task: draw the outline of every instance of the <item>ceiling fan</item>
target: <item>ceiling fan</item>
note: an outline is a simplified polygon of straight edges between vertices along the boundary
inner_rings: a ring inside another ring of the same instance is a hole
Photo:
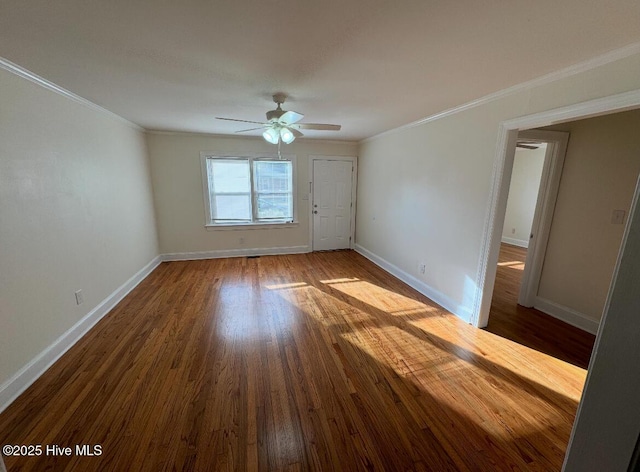
[[[298,137],[304,136],[300,130],[310,130],[339,131],[342,125],[311,123],[299,123],[305,116],[294,111],[285,111],[281,107],[287,97],[285,93],[277,93],[273,95],[273,101],[277,104],[277,108],[266,113],[267,122],[261,122],[220,117],[216,117],[216,119],[230,121],[256,124],[261,126],[253,128],[236,131],[236,133],[240,133],[264,129],[263,135],[264,139],[270,143],[279,145],[282,142],[288,144],[294,141]]]
[[[517,147],[530,150],[534,150],[539,148],[539,145],[535,145],[538,143],[532,142],[519,141],[518,143],[517,141],[516,147]]]

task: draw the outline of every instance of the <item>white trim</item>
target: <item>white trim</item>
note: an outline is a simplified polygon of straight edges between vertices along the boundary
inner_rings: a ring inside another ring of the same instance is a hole
[[[56,93],[64,97],[98,112],[104,113],[117,120],[139,131],[146,131],[142,127],[98,105],[63,88],[53,83],[6,59],[0,57],[0,68],[9,72],[17,76],[30,81],[48,90]]]
[[[473,304],[471,322],[475,327],[485,327],[488,321],[491,301],[496,277],[499,254],[499,244],[503,228],[510,180],[505,178],[505,166],[510,166],[507,173],[510,177],[514,159],[508,160],[507,156],[514,156],[517,139],[517,130],[508,131],[505,126],[501,124],[498,131],[496,155],[503,158],[495,158],[492,173],[492,181],[489,198],[489,209],[485,214],[485,219],[483,227],[483,235],[476,278],[476,296]],[[501,215],[501,221],[496,223],[496,215]]]
[[[528,248],[529,242],[530,241],[526,240],[515,239],[503,236],[501,240],[504,243],[524,248]]]
[[[206,231],[234,231],[276,229],[287,229],[299,227],[299,221],[288,222],[282,221],[280,222],[268,222],[249,223],[227,224],[209,224],[205,225]]]
[[[466,307],[458,303],[443,293],[420,280],[379,256],[360,245],[356,244],[354,250],[384,270],[402,281],[430,299],[448,311],[454,314],[463,320],[469,323],[471,316],[471,311]]]
[[[275,255],[296,254],[306,253],[310,252],[310,246],[292,246],[290,247],[256,248],[218,250],[195,252],[169,253],[162,255],[162,261],[181,261],[211,259],[238,257]]]
[[[488,320],[492,293],[494,284],[506,202],[505,188],[507,191],[510,183],[505,181],[505,166],[512,165],[514,160],[509,160],[508,156],[513,154],[519,130],[547,126],[557,123],[628,110],[640,107],[640,89],[576,104],[506,121],[499,125],[489,200],[487,206],[476,281],[477,290],[472,311],[473,315],[471,321],[476,327],[481,327]]]
[[[355,249],[356,210],[358,171],[358,156],[340,156],[318,155],[308,155],[308,169],[309,179],[308,186],[309,196],[308,200],[309,228],[309,235],[308,244],[310,248],[313,248],[313,231],[314,227],[313,208],[313,185],[314,167],[313,160],[351,161],[353,166],[352,174],[350,224],[350,249]]]
[[[530,232],[531,236],[529,243],[530,247],[527,253],[519,291],[518,303],[526,307],[531,307],[537,294],[541,276],[553,219],[569,138],[569,132],[538,130],[530,130],[518,132],[518,138],[547,143],[542,174],[540,180],[535,210]]]
[[[225,134],[202,132],[198,132],[171,130],[145,129],[146,133],[151,135],[168,136],[184,136],[205,137],[231,139],[245,139],[258,140],[265,143],[265,145],[271,146],[271,144],[267,143],[262,136],[244,135],[240,136],[236,134]],[[284,144],[284,146],[293,146],[298,142],[311,143],[315,142],[325,144],[350,145],[356,146],[360,142],[357,140],[329,140],[318,138],[299,137],[301,138],[296,138],[295,142],[290,144],[291,145]]]
[[[586,315],[575,310],[565,306],[537,296],[534,304],[534,308],[566,323],[595,335],[598,331],[599,323]]]
[[[378,134],[364,139],[360,143],[368,142],[386,135],[418,126],[433,121],[491,102],[527,89],[531,89],[537,87],[600,67],[605,65],[640,53],[640,42],[636,42],[621,48],[613,50],[585,61],[570,66],[531,80],[501,90],[463,104],[429,116],[424,118]]]
[[[606,114],[622,112],[640,107],[640,89],[636,89],[631,91],[570,105],[525,116],[505,121],[502,125],[509,130],[524,130],[552,125],[568,121],[593,117]]]
[[[157,256],[112,293],[67,331],[9,379],[0,386],[0,413],[7,407],[95,325],[101,319],[112,309],[162,262],[161,256]]]
[[[205,217],[205,226],[208,231],[224,229],[234,229],[237,227],[242,227],[246,229],[251,226],[256,226],[256,229],[272,229],[265,227],[269,225],[298,225],[297,182],[298,178],[297,171],[297,154],[280,154],[255,152],[231,154],[205,151],[201,151],[200,155],[204,205]],[[214,223],[211,217],[211,209],[209,181],[207,162],[208,158],[217,159],[225,159],[248,160],[250,169],[250,177],[251,181],[250,186],[252,221],[239,223]],[[283,221],[273,222],[268,222],[257,220],[257,211],[256,196],[254,182],[254,175],[253,162],[257,160],[280,160],[292,162],[292,190],[293,220],[288,222]]]

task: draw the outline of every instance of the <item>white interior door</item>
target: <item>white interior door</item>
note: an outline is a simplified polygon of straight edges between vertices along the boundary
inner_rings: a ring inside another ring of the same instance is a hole
[[[312,198],[313,224],[313,250],[326,250],[345,249],[350,247],[352,201],[352,183],[353,163],[349,161],[313,159],[313,194]]]

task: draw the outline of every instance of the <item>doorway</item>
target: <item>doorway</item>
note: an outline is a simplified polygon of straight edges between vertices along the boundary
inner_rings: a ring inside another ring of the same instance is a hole
[[[611,464],[617,464],[619,469],[626,468],[638,437],[637,411],[631,408],[640,388],[640,380],[636,374],[637,366],[627,360],[638,358],[639,351],[637,315],[638,311],[637,282],[640,272],[636,257],[639,253],[638,227],[640,182],[635,190],[613,276],[609,290],[584,391],[576,417],[564,464],[566,470],[583,470],[588,469],[611,470]],[[476,286],[478,287],[471,322],[478,327],[486,327],[494,285],[512,163],[511,157],[517,141],[519,130],[547,126],[592,117],[636,109],[640,108],[640,89],[505,121],[499,126],[495,164]],[[605,441],[608,447],[601,447]]]
[[[508,195],[505,202],[503,223],[499,229],[501,234],[496,261],[496,273],[503,271],[502,278],[511,270],[520,270],[508,289],[520,305],[531,308],[539,283],[564,161],[570,133],[544,130],[527,130],[516,133],[514,145],[511,149],[510,169],[505,169],[509,176],[503,189]],[[505,251],[523,260],[517,260],[512,264],[505,260],[510,254],[499,255]],[[485,326],[489,316],[487,312],[485,322]],[[515,246],[510,249],[504,245]],[[492,287],[492,298],[495,288]]]
[[[519,139],[515,152],[514,163],[508,197],[504,226],[502,236],[502,243],[523,248],[528,248],[531,231],[545,158],[547,143],[543,142]]]
[[[506,324],[520,323],[518,305],[523,305],[521,293],[528,290],[522,290],[522,282],[530,241],[538,230],[533,225],[537,209],[539,222],[541,209],[538,204],[545,161],[552,158],[550,147],[546,141],[527,139],[519,136],[515,151],[506,209],[490,315],[488,329],[500,334]],[[550,156],[545,156],[549,147]]]
[[[492,186],[481,249],[480,261],[476,282],[476,295],[472,312],[471,322],[474,326],[482,328],[487,326],[494,287],[503,226],[514,154],[519,134],[523,130],[529,130],[577,120],[636,109],[640,106],[640,92],[634,91],[610,97],[590,101],[506,121],[500,124],[498,132],[498,143],[496,151],[496,160],[492,177]]]
[[[496,285],[494,289],[494,299],[498,298],[505,303],[522,305],[531,307],[525,295],[531,290],[522,284],[523,278],[527,284],[533,282],[536,274],[530,275],[531,264],[526,264],[527,255],[535,251],[534,244],[529,252],[529,245],[538,235],[544,199],[539,198],[549,186],[549,171],[542,177],[546,166],[548,170],[552,159],[564,157],[554,155],[553,143],[544,141],[540,138],[530,139],[520,136],[516,147],[501,242],[500,257],[498,264]],[[528,277],[522,277],[526,268]]]
[[[509,177],[505,179],[503,191],[507,194],[504,204],[504,220],[499,228],[501,236],[496,259],[496,273],[506,261],[499,262],[499,255],[503,243],[526,248],[526,252],[512,249],[512,253],[518,252],[524,260],[512,266],[514,270],[521,270],[517,285],[517,304],[527,307],[532,307],[537,293],[544,260],[570,134],[566,132],[533,129],[517,132],[513,145],[510,149],[509,169],[504,169]],[[487,312],[485,323],[489,316]]]
[[[310,199],[311,215],[310,233],[312,250],[317,251],[347,249],[352,248],[354,243],[355,218],[356,176],[356,158],[338,156],[334,157],[322,156],[310,156],[310,163],[311,201]]]
[[[519,131],[515,146],[503,227],[501,231],[500,248],[487,331],[495,334],[585,369],[588,364],[594,339],[592,335],[561,322],[534,308],[551,228],[569,137],[569,132],[541,130]],[[566,342],[557,343],[559,338]]]
[[[571,134],[571,142],[562,165],[561,184],[548,207],[547,217],[536,214],[541,229],[533,229],[531,242],[536,250],[534,258],[530,249],[524,258],[520,248],[511,248],[509,257],[505,259],[503,243],[499,247],[493,296],[506,287],[512,297],[518,292],[518,307],[512,302],[498,306],[492,296],[487,325],[493,333],[495,326],[491,319],[497,311],[508,313],[514,321],[512,328],[521,332],[527,329],[539,339],[544,329],[539,329],[529,321],[536,317],[533,312],[523,312],[522,307],[533,307],[545,314],[588,333],[595,334],[601,320],[633,193],[640,167],[637,153],[640,142],[635,131],[640,121],[640,111],[628,111],[564,122],[545,129],[527,132],[563,131]],[[503,178],[509,195],[504,207],[506,231],[499,227],[499,238],[514,230],[509,221],[510,192],[509,185],[517,173],[517,158],[512,159],[513,170],[505,168]],[[554,324],[549,331],[549,348],[537,349],[551,355],[558,350],[553,344],[569,349],[568,336],[554,336],[553,332],[561,325],[544,321],[545,317],[539,317],[539,324]],[[507,284],[509,276],[513,278],[522,273],[522,289]],[[517,155],[515,143],[522,137],[518,132],[511,152]],[[577,365],[586,366],[589,358],[587,350],[585,359]],[[572,337],[583,337],[581,332]]]

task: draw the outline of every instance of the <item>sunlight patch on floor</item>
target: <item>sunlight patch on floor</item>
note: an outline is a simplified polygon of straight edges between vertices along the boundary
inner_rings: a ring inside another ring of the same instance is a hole
[[[433,313],[435,309],[431,307],[425,305],[418,308],[406,309],[390,310],[386,310],[386,313],[393,315],[403,315],[407,317],[411,317],[415,315],[429,314]]]
[[[508,267],[514,269],[520,270],[524,270],[525,264],[524,262],[520,261],[509,261],[507,262],[500,262],[496,265],[503,267]]]
[[[394,326],[368,326],[366,332],[353,337],[350,333],[341,334],[341,337],[378,362],[392,370],[405,381],[412,382],[417,388],[425,393],[430,402],[436,401],[438,405],[479,424],[488,415],[500,418],[510,426],[511,432],[498,429],[493,434],[508,440],[513,434],[525,436],[533,434],[542,429],[553,428],[558,420],[555,408],[540,408],[546,412],[528,420],[526,411],[515,417],[512,412],[517,407],[510,398],[514,391],[516,395],[534,396],[527,401],[546,404],[548,400],[525,392],[523,388],[498,375],[486,371],[477,365],[468,363],[455,352],[450,352],[432,344],[425,340],[416,338],[401,328]],[[473,404],[473,409],[478,412],[477,417],[468,415],[468,405],[461,406],[461,402]],[[495,389],[496,395],[490,400],[481,393],[487,389]],[[504,373],[509,377],[512,372]]]
[[[335,278],[337,279],[321,280],[320,281],[320,282],[326,284],[345,283],[359,281],[359,279],[357,278]]]
[[[293,283],[271,284],[265,284],[264,286],[270,290],[277,290],[288,289],[304,287],[308,285],[307,283],[303,282],[293,282]]]
[[[586,376],[585,370],[504,338],[495,339],[496,335],[476,328],[462,322],[455,315],[436,316],[441,310],[408,297],[355,278],[341,278],[323,282],[331,288],[385,313],[399,321],[385,321],[384,316],[374,311],[361,310],[313,286],[296,284],[280,289],[278,294],[296,306],[325,328],[332,331],[331,336],[338,335],[402,376],[406,376],[408,372],[419,372],[430,378],[430,372],[440,374],[445,371],[477,372],[479,359],[485,359],[497,369],[507,371],[526,381],[543,387],[574,401],[579,401]],[[330,305],[339,307],[339,311],[323,312],[321,304],[307,303],[307,300],[321,300],[330,297]],[[574,390],[569,392],[558,386],[559,380],[567,376],[577,379]],[[402,328],[404,323],[417,331]],[[500,346],[497,353],[495,347],[496,341]],[[512,361],[513,356],[518,356],[520,360]]]
[[[469,329],[474,331],[471,336],[461,336],[460,331],[438,330],[437,335],[447,342],[460,346],[467,350],[470,354],[484,357],[499,367],[510,371],[525,379],[542,385],[575,401],[579,401],[586,378],[587,371],[570,363],[555,358],[549,355],[486,331],[477,329],[469,326]],[[567,377],[577,380],[574,390],[570,391],[557,387],[556,379],[563,382]],[[501,345],[498,352],[489,346]],[[422,323],[414,323],[418,326]]]
[[[435,313],[439,312],[438,308],[429,306],[416,300],[378,286],[371,283],[354,278],[355,279],[336,279],[332,281],[321,281],[332,288],[361,301],[373,307],[384,311],[389,314],[396,315],[402,315]]]

